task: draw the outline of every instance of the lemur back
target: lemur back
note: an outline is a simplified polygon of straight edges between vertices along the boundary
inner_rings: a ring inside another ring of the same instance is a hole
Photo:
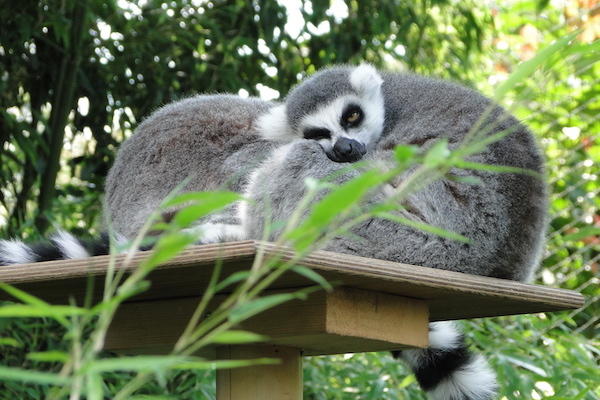
[[[155,112],[141,123],[132,136],[122,144],[106,181],[104,212],[107,225],[126,238],[134,237],[147,219],[165,197],[186,179],[187,183],[182,191],[242,190],[248,175],[271,151],[275,144],[259,138],[253,129],[256,117],[274,105],[255,98],[245,99],[231,95],[214,95],[210,96],[198,96],[172,103]],[[239,224],[235,211],[220,214],[214,223],[225,224]]]

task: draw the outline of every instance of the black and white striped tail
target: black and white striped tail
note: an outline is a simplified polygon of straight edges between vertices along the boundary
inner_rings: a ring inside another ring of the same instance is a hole
[[[465,343],[464,336],[452,321],[430,323],[429,347],[425,349],[409,350],[394,353],[394,356],[403,358],[414,372],[418,382],[432,400],[491,400],[495,398],[497,386],[495,374],[481,355],[471,353]]]
[[[97,239],[93,240],[82,240],[65,231],[59,231],[50,237],[50,241],[31,244],[27,244],[18,240],[0,240],[0,266],[5,265],[31,263],[44,261],[85,258],[98,255],[104,255],[109,254],[110,248],[110,239],[108,234],[104,233]]]

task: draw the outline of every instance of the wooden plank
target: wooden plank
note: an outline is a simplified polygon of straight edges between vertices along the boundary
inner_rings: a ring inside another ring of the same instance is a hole
[[[425,302],[394,295],[384,294],[349,288],[338,288],[331,292],[315,292],[305,300],[294,300],[264,312],[240,324],[237,328],[254,332],[269,337],[268,343],[299,348],[309,355],[389,350],[396,350],[408,347],[423,347],[427,346],[428,326],[428,314]],[[105,349],[118,352],[151,353],[167,351],[173,346],[186,325],[200,298],[190,298],[144,301],[124,304],[117,313],[106,338]],[[218,296],[208,308],[210,312],[223,301],[223,296]]]
[[[222,369],[217,371],[217,400],[253,400],[262,399],[285,400],[301,400],[303,396],[302,379],[302,363],[300,350],[292,348],[277,346],[228,346],[219,348],[217,352],[218,359],[252,359],[266,357],[279,359],[281,363],[273,365],[265,365],[231,369]]]
[[[583,305],[583,296],[572,291],[423,267],[321,251],[317,251],[298,263],[312,268],[330,281],[345,286],[425,300],[428,304],[432,321],[441,320],[553,311],[577,308]],[[279,256],[283,261],[290,260],[294,254],[292,250],[275,246],[270,243],[246,241],[192,247],[151,274],[152,288],[135,299],[140,300],[198,296],[207,284],[214,262],[219,259],[223,259],[223,276],[249,268],[256,252],[260,250],[265,252],[266,257]],[[12,284],[52,302],[67,302],[70,295],[81,299],[85,286],[85,282],[88,276],[102,277],[109,259],[108,255],[88,259],[59,261],[0,267],[0,281]],[[272,285],[272,289],[296,288],[314,284],[307,279],[294,273],[287,273]],[[125,268],[130,271],[148,256],[148,252],[139,252]],[[7,295],[0,292],[0,299],[7,299]],[[97,285],[98,293],[102,285]]]

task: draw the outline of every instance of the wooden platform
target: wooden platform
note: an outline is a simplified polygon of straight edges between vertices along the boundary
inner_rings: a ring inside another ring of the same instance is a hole
[[[573,309],[583,305],[584,299],[580,294],[571,291],[365,258],[322,251],[317,251],[297,264],[311,268],[336,286],[332,292],[316,292],[303,301],[291,301],[243,322],[240,328],[269,336],[269,341],[259,346],[243,347],[230,346],[216,349],[219,358],[238,358],[262,356],[276,356],[284,361],[280,365],[219,372],[217,382],[217,398],[221,400],[264,399],[301,399],[301,355],[342,353],[401,349],[407,347],[423,347],[427,346],[429,321],[472,318]],[[263,242],[244,241],[192,247],[151,273],[152,288],[122,305],[114,319],[105,346],[109,350],[130,353],[157,353],[167,351],[172,347],[185,325],[207,284],[215,261],[222,260],[223,266],[222,278],[250,267],[258,249],[264,249],[266,257],[277,256],[284,262],[293,258],[292,250]],[[46,262],[0,267],[0,281],[11,284],[53,303],[66,303],[69,298],[83,299],[88,276],[103,277],[109,257],[100,256],[87,259]],[[286,291],[315,285],[311,280],[289,271],[270,287],[269,291]],[[150,253],[139,252],[127,268],[133,270]],[[96,298],[102,291],[102,279],[96,279]],[[0,293],[0,300],[10,299],[5,293]]]
[[[312,268],[328,280],[343,286],[423,300],[427,303],[431,321],[554,311],[577,308],[583,305],[583,297],[578,293],[572,291],[435,269],[322,251],[317,251],[298,264]],[[223,259],[223,276],[248,268],[251,264],[258,247],[262,246],[266,251],[266,257],[281,254],[282,261],[288,260],[294,255],[290,249],[276,247],[270,243],[250,241],[242,241],[219,244],[195,246],[191,247],[165,265],[160,267],[151,274],[152,285],[151,289],[133,300],[167,299],[199,296],[206,286],[214,263],[217,259]],[[66,302],[69,296],[82,297],[88,275],[103,276],[109,256],[99,256],[87,259],[44,262],[0,267],[0,281],[14,285],[51,302]],[[273,284],[272,289],[296,288],[315,284],[298,274],[289,273]],[[149,252],[138,252],[128,269],[133,269],[147,256]],[[0,300],[9,298],[5,293],[0,293]]]

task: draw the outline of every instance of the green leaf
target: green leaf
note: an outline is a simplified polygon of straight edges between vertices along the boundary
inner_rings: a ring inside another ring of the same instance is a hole
[[[103,400],[104,398],[103,382],[101,374],[91,372],[86,375],[86,384],[87,400]]]
[[[302,250],[307,248],[318,236],[321,232],[337,218],[351,209],[361,200],[368,191],[385,181],[387,176],[377,171],[372,170],[366,172],[335,188],[313,207],[311,213],[299,227],[290,232],[287,236],[293,243],[297,250]]]
[[[181,232],[176,232],[165,235],[161,237],[154,248],[154,250],[149,258],[144,261],[143,266],[145,268],[151,268],[160,264],[162,264],[170,260],[182,251],[188,246],[194,243],[198,239],[193,235],[188,234]]]
[[[535,171],[523,168],[501,165],[486,164],[468,161],[460,160],[455,160],[453,163],[454,166],[465,169],[478,170],[499,173],[514,173],[532,176],[543,180],[543,175]]]
[[[281,360],[274,358],[258,358],[256,359],[232,360],[201,361],[184,362],[177,365],[174,369],[214,369],[212,368],[221,369],[227,369],[244,367],[256,365],[266,365],[277,364],[281,362]]]
[[[546,371],[539,367],[533,364],[528,360],[518,357],[514,355],[509,356],[504,354],[499,356],[499,357],[508,361],[515,365],[526,369],[542,377],[547,377]]]
[[[215,287],[214,292],[218,292],[231,285],[240,281],[247,279],[251,272],[247,271],[239,271],[230,275],[222,281],[218,283]]]
[[[194,359],[189,357],[173,355],[167,355],[163,356],[138,356],[111,358],[98,360],[94,360],[85,366],[87,373],[91,372],[98,373],[114,371],[149,371],[169,369],[180,363]]]
[[[0,317],[51,317],[56,319],[67,316],[80,315],[85,315],[89,313],[89,311],[85,309],[73,306],[57,305],[46,307],[41,307],[19,304],[9,305],[0,306]]]
[[[427,152],[425,156],[423,161],[424,165],[429,167],[434,168],[440,165],[447,160],[451,153],[448,147],[448,140],[444,138],[436,142]]]
[[[579,32],[574,32],[559,39],[550,45],[540,51],[531,59],[519,65],[509,77],[501,85],[497,87],[494,94],[494,100],[499,101],[511,90],[518,84],[524,81],[528,77],[534,73],[538,68],[549,60],[551,56],[566,48],[569,44],[576,36]]]
[[[44,307],[50,307],[50,304],[13,286],[0,282],[0,288],[17,299],[25,303],[33,306]]]
[[[309,268],[304,266],[296,265],[291,268],[291,270],[313,281],[323,287],[324,289],[329,291],[333,289],[332,285],[324,278],[319,274],[313,270]]]
[[[16,339],[8,337],[0,337],[0,346],[1,346],[22,347],[21,343],[19,343]]]
[[[283,293],[281,294],[276,294],[263,297],[241,304],[238,308],[233,309],[229,317],[229,320],[234,323],[240,322],[260,313],[283,303],[298,298],[294,293]]]
[[[44,352],[32,352],[27,354],[26,358],[33,361],[44,362],[59,362],[64,363],[69,360],[69,354],[65,352],[59,351],[48,351]]]
[[[268,338],[265,336],[246,331],[238,330],[230,330],[228,331],[221,332],[212,337],[211,342],[221,344],[238,344],[258,342],[264,341]]]
[[[578,241],[584,239],[584,238],[600,236],[600,227],[592,226],[585,226],[587,227],[580,228],[577,232],[564,236],[562,240],[569,241]]]
[[[470,185],[482,185],[483,181],[478,177],[474,176],[463,176],[451,175],[447,175],[448,179],[453,181]]]
[[[179,211],[174,217],[172,222],[181,228],[187,227],[201,218],[205,216],[230,204],[230,202],[225,203],[220,201],[214,200],[216,201],[192,205],[185,208]]]
[[[26,382],[27,383],[31,383],[47,385],[64,385],[69,383],[70,379],[61,376],[57,374],[16,368],[0,366],[0,381],[5,380]]]
[[[0,288],[17,299],[29,305],[38,309],[45,310],[45,311],[53,314],[51,316],[65,327],[69,326],[69,321],[61,315],[53,313],[51,310],[53,306],[42,300],[19,289],[13,286],[0,282]],[[0,311],[2,308],[0,306]]]
[[[186,227],[201,218],[217,210],[221,209],[234,202],[239,200],[243,197],[237,193],[231,192],[197,192],[192,193],[185,193],[177,196],[173,199],[166,202],[165,207],[170,207],[190,202],[193,204],[187,206],[176,213],[172,222],[181,227]]]
[[[404,164],[408,163],[415,158],[418,153],[418,147],[410,145],[398,145],[394,150],[394,154],[396,159],[400,164]]]
[[[398,215],[387,213],[377,213],[376,216],[380,218],[385,219],[399,223],[417,229],[442,237],[465,243],[469,243],[472,241],[470,239],[464,236],[454,232],[448,231],[444,229],[431,225],[406,218]]]

